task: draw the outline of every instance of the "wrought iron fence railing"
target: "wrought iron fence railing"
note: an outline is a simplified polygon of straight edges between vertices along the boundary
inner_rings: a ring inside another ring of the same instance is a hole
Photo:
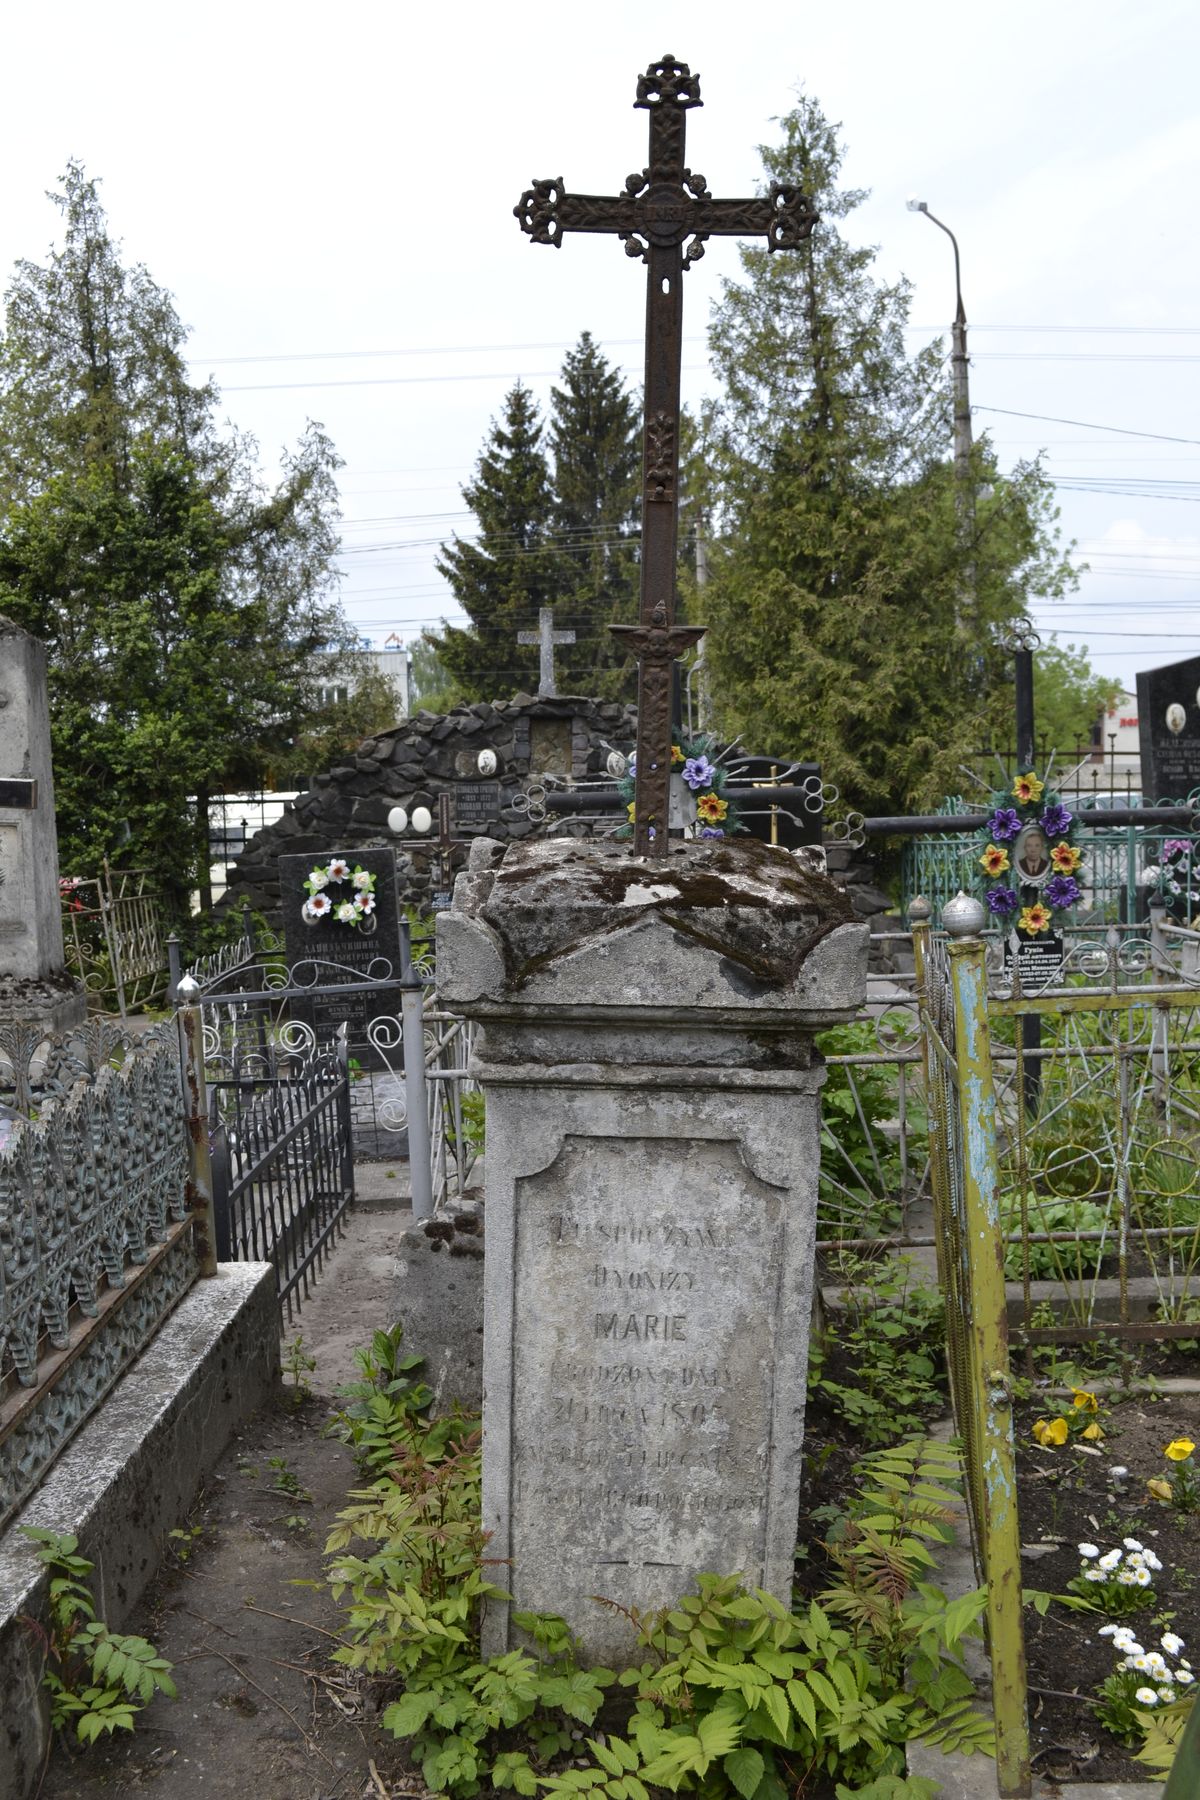
[[[189,1163],[176,1043],[167,1026],[132,1041],[106,1020],[95,1018],[63,1039],[39,1039],[37,1031],[8,1029],[0,1035],[0,1084],[5,1100],[0,1154],[0,1522],[28,1495],[199,1273],[188,1214]]]
[[[67,969],[83,984],[90,1010],[117,1011],[123,1018],[160,997],[168,984],[168,958],[161,902],[146,871],[110,869],[106,863],[97,877],[64,876],[59,882]]]

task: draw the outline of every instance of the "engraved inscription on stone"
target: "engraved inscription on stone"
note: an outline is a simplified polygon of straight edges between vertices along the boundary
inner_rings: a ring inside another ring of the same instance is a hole
[[[572,741],[571,722],[569,718],[536,718],[531,721],[529,769],[530,774],[554,774],[568,778],[572,771]]]
[[[454,789],[454,810],[456,827],[482,827],[500,819],[502,796],[500,782],[480,781],[458,786]]]
[[[740,1569],[760,1580],[764,1555],[777,1289],[783,1254],[782,1198],[748,1172],[735,1143],[651,1139],[568,1139],[550,1169],[518,1183],[513,1413],[512,1552],[522,1572],[522,1594],[540,1606],[579,1614],[596,1593],[645,1605],[675,1592],[677,1570]]]

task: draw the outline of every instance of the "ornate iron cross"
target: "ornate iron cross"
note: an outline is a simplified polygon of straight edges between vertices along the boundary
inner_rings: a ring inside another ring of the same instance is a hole
[[[713,235],[765,234],[769,251],[795,247],[809,236],[817,218],[810,201],[796,188],[773,182],[766,197],[723,200],[711,196],[704,177],[685,167],[685,110],[700,105],[699,77],[669,54],[639,77],[635,107],[649,111],[649,166],[627,178],[624,192],[616,196],[568,195],[561,178],[534,181],[513,212],[535,243],[559,246],[568,231],[615,234],[648,266],[647,293],[643,507],[639,625],[610,627],[635,654],[639,664],[638,728],[633,847],[638,855],[667,855],[671,757],[671,687],[673,662],[702,637],[705,627],[675,625],[676,563],[678,527],[678,461],[683,271],[703,255],[704,241]]]

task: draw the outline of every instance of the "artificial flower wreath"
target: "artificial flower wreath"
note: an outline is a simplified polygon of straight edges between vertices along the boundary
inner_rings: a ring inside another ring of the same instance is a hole
[[[672,774],[678,774],[692,793],[696,807],[696,835],[704,839],[717,839],[744,829],[737,806],[725,796],[729,773],[714,755],[716,740],[706,733],[689,738],[673,728],[671,758]],[[619,838],[632,836],[635,812],[636,756],[630,756],[625,776],[618,785],[627,805],[628,822],[616,833]]]
[[[986,881],[984,899],[990,913],[1003,926],[1014,924],[1019,937],[1032,940],[1051,930],[1057,916],[1077,904],[1083,895],[1077,876],[1083,857],[1074,842],[1075,819],[1057,793],[1048,792],[1043,781],[1031,771],[1018,773],[1010,788],[992,796],[992,809],[983,832],[984,846],[978,860]],[[1033,901],[1028,903],[1021,890],[1035,890]]]
[[[311,870],[303,885],[308,897],[301,910],[303,920],[313,923],[323,918],[352,927],[357,927],[374,913],[376,875],[357,866],[352,870],[345,858],[334,857],[324,866],[318,865]]]

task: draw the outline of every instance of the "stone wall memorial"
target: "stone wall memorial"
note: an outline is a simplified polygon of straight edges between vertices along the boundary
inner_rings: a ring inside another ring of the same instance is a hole
[[[522,694],[511,700],[462,705],[443,715],[424,711],[363,743],[344,762],[317,776],[312,787],[290,804],[279,821],[257,833],[233,867],[226,903],[246,903],[281,924],[279,857],[294,854],[310,856],[329,851],[352,852],[378,845],[394,846],[402,898],[428,908],[436,885],[438,798],[444,792],[450,795],[453,869],[464,865],[468,841],[483,834],[510,843],[531,835],[536,828],[514,797],[540,777],[553,776],[564,782],[602,778],[609,745],[629,752],[636,734],[636,713],[630,706],[575,697],[534,699]],[[434,816],[434,830],[424,838],[410,830],[397,837],[388,828],[388,814],[398,806],[411,813],[424,806]],[[486,778],[479,770],[480,752],[494,753],[496,770]]]
[[[518,1607],[561,1612],[595,1661],[631,1660],[634,1644],[627,1620],[593,1596],[644,1609],[671,1603],[702,1571],[735,1572],[789,1600],[797,1517],[814,1253],[822,1068],[811,1034],[853,1016],[864,999],[868,931],[842,891],[783,851],[742,839],[679,843],[653,863],[610,841],[549,839],[508,846],[478,843],[437,930],[441,1000],[479,1025],[473,1069],[487,1096],[487,1246],[484,1321],[484,1522]],[[510,1644],[507,1609],[488,1607],[486,1651]]]

